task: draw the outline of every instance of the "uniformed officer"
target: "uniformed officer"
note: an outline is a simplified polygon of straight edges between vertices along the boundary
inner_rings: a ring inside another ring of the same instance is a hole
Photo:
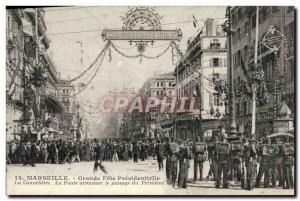
[[[270,180],[269,161],[268,150],[267,145],[268,147],[267,142],[265,138],[261,138],[259,142],[258,151],[259,165],[259,169],[258,174],[256,179],[256,183],[255,187],[258,188],[260,187],[260,183],[263,175],[264,177],[264,188],[269,188]]]
[[[166,175],[167,183],[170,184],[171,184],[171,157],[172,153],[170,145],[170,143],[168,140],[165,144],[165,148],[166,160]]]
[[[200,144],[200,137],[197,137],[195,144],[193,146],[194,164],[194,183],[197,179],[198,168],[199,168],[200,180],[201,182],[203,179],[203,164],[205,160],[206,156],[206,151],[207,149],[205,144]]]
[[[287,139],[284,139],[283,148],[283,188],[287,189],[291,188],[292,190],[294,187],[294,182],[292,168],[293,170],[294,160],[294,144],[288,144],[286,140]]]
[[[223,188],[229,188],[228,180],[228,176],[229,166],[228,168],[229,152],[230,146],[228,142],[227,141],[227,135],[223,129],[222,128],[222,132],[220,136],[220,142],[216,144],[216,151],[217,169],[217,173],[216,188],[220,188],[221,180],[221,176],[223,172]]]
[[[244,158],[246,169],[246,176],[247,186],[245,186],[246,191],[247,190],[251,190],[254,188],[255,178],[256,180],[257,164],[257,152],[256,143],[254,135],[252,135],[251,134],[250,139],[246,139],[246,142],[244,146]]]
[[[168,146],[166,148],[168,152],[168,159],[167,157],[168,162],[168,166],[167,177],[169,177],[169,183],[172,184],[172,187],[175,187],[177,177],[178,169],[178,157],[179,145],[177,143],[173,142],[172,143],[168,143]]]
[[[217,176],[217,163],[215,149],[215,143],[218,142],[218,138],[219,136],[217,130],[213,131],[213,132],[211,140],[208,141],[207,146],[208,157],[210,168],[207,176],[207,180],[210,176],[212,176],[212,180],[216,180]]]
[[[243,186],[242,175],[242,156],[243,146],[243,142],[239,140],[238,140],[231,142],[230,158],[231,176],[232,180],[234,180],[241,181],[241,182]]]
[[[189,169],[190,165],[191,153],[188,146],[187,147],[187,143],[184,143],[186,144],[180,146],[178,154],[179,164],[178,184],[178,187],[183,188],[187,188],[187,184]]]
[[[156,143],[158,143],[155,148],[156,152],[158,165],[159,169],[159,171],[163,170],[163,162],[165,153],[164,146],[159,139],[158,142]]]
[[[272,158],[271,163],[271,180],[272,186],[274,189],[277,185],[277,178],[278,180],[278,186],[281,187],[283,186],[283,170],[282,166],[283,160],[282,146],[283,142],[281,138],[275,138],[275,142],[274,146],[276,146],[277,150],[277,151]]]

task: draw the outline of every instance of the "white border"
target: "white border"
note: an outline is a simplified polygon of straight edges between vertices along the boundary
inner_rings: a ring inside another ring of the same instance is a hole
[[[2,111],[0,117],[0,130],[1,136],[0,140],[1,144],[0,149],[0,159],[1,163],[0,168],[0,200],[7,200],[13,198],[8,198],[5,194],[5,125],[5,75],[5,28],[5,6],[8,5],[76,5],[78,6],[83,5],[87,5],[91,6],[95,5],[114,6],[121,5],[125,6],[132,5],[153,5],[162,6],[166,5],[183,6],[201,5],[202,6],[215,6],[238,5],[264,5],[285,6],[293,5],[299,9],[300,0],[292,0],[274,0],[270,1],[264,0],[238,0],[227,0],[225,3],[224,0],[211,0],[207,1],[193,0],[186,0],[182,1],[176,0],[153,0],[149,1],[137,0],[103,0],[99,1],[93,0],[63,0],[65,1],[57,0],[46,1],[34,0],[2,0],[0,3],[0,38],[1,40],[0,57],[1,66],[0,71],[0,97],[1,107]],[[297,162],[298,162],[297,166],[299,171],[299,135],[297,138],[298,158]],[[23,199],[33,199],[37,200],[52,199],[54,198],[18,198],[18,200]],[[297,20],[297,26],[296,35],[299,35],[298,29],[299,25],[299,20]],[[75,198],[57,198],[57,200],[64,200],[68,199],[72,200]],[[297,84],[297,94],[299,94],[300,90]],[[84,200],[87,198],[76,198],[76,200]],[[211,200],[217,200],[221,198],[208,198]],[[297,71],[297,78],[299,78],[299,68]],[[250,198],[236,198],[239,199],[252,199]],[[106,200],[111,198],[99,198]],[[297,120],[297,124],[299,124],[299,117]],[[173,199],[183,199],[181,198],[170,198]],[[297,56],[299,56],[299,51],[297,51]],[[195,198],[198,199],[206,199],[204,198]],[[299,186],[299,178],[297,183]],[[289,200],[287,198],[281,200]],[[122,199],[120,198],[113,198],[116,199]],[[150,198],[143,198],[146,199],[152,199]],[[131,197],[126,199],[132,199]],[[299,39],[297,37],[297,42]],[[298,106],[297,111],[298,115],[298,113]]]

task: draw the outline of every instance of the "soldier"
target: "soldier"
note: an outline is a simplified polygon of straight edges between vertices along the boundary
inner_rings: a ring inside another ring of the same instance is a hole
[[[259,142],[258,151],[259,165],[259,169],[258,174],[256,179],[256,183],[255,187],[258,188],[260,187],[260,183],[263,175],[264,177],[264,188],[269,188],[270,180],[269,161],[268,150],[267,146],[268,148],[267,142],[265,138],[261,138],[261,139]]]
[[[200,143],[200,137],[197,137],[195,144],[193,146],[194,164],[194,182],[196,182],[197,178],[198,169],[199,167],[200,179],[198,180],[202,181],[203,179],[203,164],[205,160],[206,156],[206,151],[207,149],[205,144],[204,143]]]
[[[294,182],[292,168],[293,170],[294,160],[294,144],[288,143],[287,142],[285,138],[284,141],[282,148],[283,148],[283,188],[286,189],[293,189],[294,187]]]
[[[187,188],[187,184],[189,169],[190,165],[191,153],[189,148],[186,144],[180,146],[178,154],[179,164],[178,184],[178,187],[183,188]]]
[[[275,138],[275,142],[274,146],[276,146],[276,150],[277,150],[273,156],[271,162],[271,179],[272,187],[274,188],[276,187],[277,179],[279,180],[278,188],[283,186],[283,170],[282,166],[283,160],[282,145],[283,143],[281,138]]]
[[[220,142],[216,143],[216,151],[217,169],[216,188],[220,188],[221,180],[221,175],[223,172],[223,188],[229,188],[228,179],[228,173],[229,169],[228,165],[230,145],[229,144],[227,141],[227,135],[223,129],[222,132],[220,136]]]
[[[215,130],[213,133],[212,137],[210,141],[208,141],[207,146],[208,158],[210,166],[209,173],[208,171],[207,179],[211,176],[212,176],[212,180],[216,180],[217,176],[217,165],[215,149],[215,143],[218,142],[218,132]]]
[[[162,141],[158,140],[158,143],[155,148],[156,152],[157,160],[159,169],[160,170],[158,171],[163,170],[163,162],[165,153],[164,146],[161,142]]]
[[[231,142],[230,156],[231,176],[232,180],[237,181],[241,181],[241,185],[243,189],[244,183],[244,179],[242,179],[242,173],[243,167],[242,169],[243,164],[242,157],[243,146],[243,142],[240,140],[236,140]]]
[[[165,147],[166,163],[166,173],[167,183],[170,184],[171,184],[171,159],[172,153],[171,146],[169,142],[169,140],[167,140],[166,144],[165,142]]]
[[[246,141],[244,147],[244,157],[246,169],[246,179],[247,183],[246,190],[252,190],[254,187],[254,183],[256,178],[257,166],[257,155],[256,146],[258,145],[254,144],[258,141],[255,141],[254,136],[253,134],[251,137],[250,135],[250,139],[246,139]]]
[[[168,158],[169,160],[169,172],[170,182],[172,185],[172,187],[175,187],[176,179],[177,179],[178,165],[178,154],[179,148],[177,143],[171,143],[170,146]]]

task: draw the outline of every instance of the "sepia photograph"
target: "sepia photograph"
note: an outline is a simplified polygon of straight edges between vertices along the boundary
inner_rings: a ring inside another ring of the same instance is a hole
[[[296,106],[296,65],[295,61],[296,31],[296,9],[293,5],[275,6],[223,6],[97,6],[66,6],[5,6],[6,26],[5,60],[6,86],[6,131],[5,135],[6,191],[7,196],[209,196],[231,197],[240,196],[267,196],[296,197],[296,154],[295,150]]]

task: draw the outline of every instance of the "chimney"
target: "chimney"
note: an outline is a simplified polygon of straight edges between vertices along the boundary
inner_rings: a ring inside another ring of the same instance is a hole
[[[213,25],[214,19],[210,18],[209,17],[206,21],[206,36],[213,36]]]

